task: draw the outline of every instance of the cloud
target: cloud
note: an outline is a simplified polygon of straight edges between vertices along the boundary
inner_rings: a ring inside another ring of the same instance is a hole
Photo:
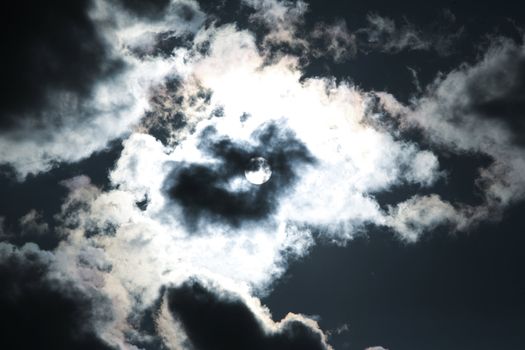
[[[93,322],[92,306],[95,301],[71,284],[67,284],[50,277],[50,267],[54,261],[52,253],[40,251],[35,244],[28,244],[20,248],[4,243],[0,243],[0,280],[2,287],[0,294],[0,307],[3,311],[0,315],[0,322],[3,332],[0,343],[3,348],[30,349],[42,348],[63,349],[112,349],[98,337],[96,331],[92,328]]]
[[[165,189],[171,199],[183,206],[184,220],[197,224],[201,216],[206,215],[208,220],[220,219],[236,226],[246,222],[264,219],[276,210],[281,196],[290,190],[299,175],[298,172],[302,165],[316,162],[306,148],[283,124],[272,123],[263,126],[252,134],[253,144],[238,143],[224,136],[218,136],[213,128],[203,130],[199,147],[212,158],[213,164],[175,164],[173,170],[166,180]],[[243,175],[253,157],[264,157],[269,163],[272,170],[272,176],[268,182],[260,186],[251,184]]]
[[[327,78],[300,79],[302,75],[293,56],[286,56],[268,65],[263,52],[259,51],[252,34],[229,25],[218,27],[212,25],[197,32],[193,47],[176,49],[170,59],[177,74],[177,86],[190,101],[175,104],[186,122],[166,130],[171,134],[161,140],[141,132],[133,132],[124,140],[122,154],[110,174],[111,185],[104,191],[92,185],[85,176],[63,182],[71,190],[57,219],[64,239],[56,250],[60,270],[81,286],[97,287],[111,301],[112,321],[99,330],[101,337],[110,344],[134,344],[143,337],[130,322],[155,303],[163,286],[180,285],[194,276],[210,280],[222,287],[229,286],[238,293],[260,296],[268,292],[274,280],[285,271],[288,261],[306,254],[314,242],[312,231],[320,232],[323,238],[345,244],[368,224],[385,225],[407,231],[407,226],[391,223],[390,213],[382,209],[374,197],[375,193],[406,183],[424,187],[432,185],[440,176],[438,159],[431,151],[421,150],[416,144],[397,139],[388,132],[369,123],[376,98],[344,82],[339,84]],[[272,179],[259,187],[251,187],[242,176],[246,162],[254,155],[266,157],[272,167]],[[279,345],[298,331],[308,340],[311,333],[303,333],[304,326],[291,321],[283,321],[281,330],[275,330],[275,340]],[[164,338],[183,332],[180,327],[171,328],[164,312],[160,334]],[[159,122],[166,118],[163,109],[152,109],[147,118],[155,119],[159,111]],[[205,90],[206,97],[193,104],[190,99]],[[198,220],[198,225],[187,225],[187,219]],[[201,42],[208,42],[207,51],[200,50]],[[201,197],[195,197],[192,189],[197,187]]]
[[[47,233],[49,229],[48,223],[43,220],[42,214],[33,209],[30,211],[20,219],[21,235],[28,236],[32,235],[39,236],[43,235]]]
[[[460,210],[455,208],[452,204],[442,200],[438,195],[433,194],[428,196],[415,196],[395,206],[389,208],[389,217],[386,224],[393,228],[401,235],[403,239],[410,241],[415,241],[424,233],[432,230],[439,226],[447,224],[456,229],[465,229],[468,225],[468,220]]]
[[[325,332],[328,336],[339,335],[349,332],[350,328],[349,324],[346,323],[334,329],[329,330]]]
[[[467,101],[462,103],[458,101],[452,101],[451,112],[460,111],[466,114],[473,114],[481,117],[481,122],[490,121],[507,131],[511,139],[505,142],[521,146],[525,145],[524,133],[525,127],[523,116],[525,112],[525,51],[523,47],[501,38],[494,42],[480,65],[466,70],[462,87]],[[458,76],[450,79],[462,79]]]
[[[228,211],[234,218],[236,209],[245,212],[238,219],[266,217],[275,228],[275,219],[282,224],[294,222],[324,227],[343,240],[349,237],[366,222],[383,225],[385,218],[372,194],[402,183],[414,183],[430,187],[441,175],[437,158],[431,151],[421,151],[415,144],[397,140],[388,132],[368,124],[370,107],[376,102],[369,95],[346,83],[337,85],[329,79],[317,78],[300,82],[300,71],[290,55],[271,65],[265,65],[263,53],[259,52],[250,33],[226,25],[219,28],[209,27],[196,35],[196,45],[205,40],[210,44],[206,53],[185,49],[174,52],[179,55],[177,71],[182,73],[176,87],[182,91],[209,91],[205,102],[196,109],[183,96],[175,109],[185,121],[174,128],[167,127],[172,136],[163,138],[167,147],[144,135],[134,134],[125,144],[123,154],[111,176],[113,183],[131,194],[138,201],[149,198],[145,215],[160,215],[164,221],[177,221],[177,217],[196,218],[205,214],[220,217]],[[242,162],[258,154],[276,164],[278,170],[274,179],[260,189],[232,194],[232,186],[244,183]],[[287,132],[280,132],[276,142],[253,137],[273,123]],[[179,214],[173,205],[166,211],[166,201],[178,203],[187,212]],[[185,196],[187,189],[197,187],[202,196]],[[295,162],[296,155],[306,160],[310,158],[317,161]],[[297,179],[292,182],[281,182],[279,174],[284,171],[282,179]],[[331,210],[322,210],[328,202],[332,204]],[[221,111],[220,115],[213,114],[218,107]],[[160,120],[164,120],[164,112],[160,111]],[[175,196],[169,199],[166,190]],[[156,119],[154,112],[149,118]]]
[[[28,175],[47,171],[61,162],[76,162],[106,147],[110,141],[128,134],[149,109],[149,89],[162,81],[171,71],[170,61],[156,57],[138,57],[130,48],[140,45],[140,38],[156,30],[161,31],[167,27],[163,21],[151,22],[147,19],[132,21],[118,11],[113,2],[95,1],[84,1],[74,5],[68,3],[60,6],[60,10],[48,15],[44,14],[49,10],[40,6],[29,6],[30,14],[22,17],[28,20],[30,24],[18,23],[25,27],[20,31],[28,35],[16,39],[23,47],[4,57],[13,58],[13,67],[9,68],[9,77],[5,82],[12,85],[5,89],[18,98],[3,95],[8,101],[1,112],[9,127],[0,129],[0,163],[12,165],[20,181]],[[201,18],[196,15],[190,22],[182,21],[185,25],[171,26],[173,37],[192,30]],[[165,18],[169,22],[175,21],[181,13],[179,8],[187,2],[177,5],[170,6]],[[33,35],[27,28],[38,28],[39,24],[47,29],[38,31],[39,35]],[[33,61],[36,56],[39,60],[38,64]]]
[[[182,283],[193,275],[201,276],[245,294],[264,293],[262,289],[269,285],[274,276],[282,274],[284,260],[281,248],[290,247],[285,256],[303,254],[305,249],[302,245],[311,245],[311,238],[303,231],[299,232],[291,227],[281,227],[270,236],[265,228],[252,227],[246,230],[237,232],[234,239],[228,230],[218,225],[211,227],[214,231],[213,235],[188,236],[185,226],[159,220],[150,211],[150,206],[144,211],[137,207],[131,193],[115,190],[106,194],[87,182],[83,187],[76,186],[64,204],[61,216],[57,218],[65,238],[54,252],[56,257],[55,270],[83,289],[96,289],[110,301],[110,306],[104,306],[112,318],[99,320],[102,326],[96,328],[100,337],[113,346],[138,345],[146,335],[131,322],[154,304],[160,290],[166,285]],[[83,182],[75,179],[70,182],[78,184]]]
[[[66,92],[78,99],[87,98],[91,94],[93,85],[100,80],[109,79],[122,69],[123,62],[112,54],[112,49],[88,14],[92,2],[86,0],[73,3],[66,1],[56,1],[54,7],[44,6],[40,1],[32,1],[23,5],[15,3],[8,4],[2,13],[1,23],[6,26],[2,31],[2,41],[9,51],[2,55],[3,92],[0,98],[2,107],[0,123],[1,130],[16,128],[19,124],[29,122],[39,125],[44,125],[48,122],[40,111],[54,105],[53,97],[60,92]],[[53,118],[49,121],[56,123],[58,118]]]
[[[316,24],[310,35],[315,43],[311,46],[314,57],[330,58],[339,63],[351,58],[357,54],[358,50],[357,36],[348,29],[346,21],[340,20],[332,24],[320,23]]]
[[[491,161],[489,165],[478,169],[479,176],[475,181],[477,187],[482,194],[484,201],[481,205],[473,207],[462,203],[448,203],[436,197],[427,197],[424,201],[431,201],[434,205],[426,205],[425,220],[417,213],[421,210],[411,211],[413,218],[418,217],[433,227],[438,220],[452,222],[457,230],[465,230],[483,220],[497,220],[506,207],[521,200],[525,197],[523,178],[521,175],[525,169],[525,161],[520,130],[522,70],[524,53],[523,46],[508,39],[495,38],[480,61],[471,65],[466,64],[448,74],[439,77],[428,87],[425,95],[410,106],[402,107],[384,98],[386,108],[399,118],[403,129],[415,128],[421,131],[428,141],[436,146],[457,154],[478,154],[487,156]],[[406,202],[399,209],[399,214],[421,202],[421,198]]]
[[[307,43],[296,33],[303,21],[303,17],[308,8],[308,4],[301,0],[295,1],[261,0],[263,1],[253,0],[241,0],[244,4],[256,10],[250,17],[251,20],[262,24],[267,29],[263,40],[263,44],[268,50],[274,45],[288,45],[292,47],[298,47],[307,46]]]
[[[214,289],[197,281],[189,281],[180,286],[167,289],[167,297],[168,309],[186,332],[189,342],[196,348],[204,350],[211,349],[332,349],[326,342],[326,337],[319,329],[315,321],[300,315],[289,314],[281,321],[275,324],[265,313],[261,316],[255,312],[237,295],[221,290]]]

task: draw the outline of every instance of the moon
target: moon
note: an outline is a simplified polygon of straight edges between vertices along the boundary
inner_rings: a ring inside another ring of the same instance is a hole
[[[269,180],[272,174],[271,168],[267,160],[261,157],[255,157],[250,160],[247,168],[245,171],[245,176],[248,181],[253,184],[257,185],[261,185]]]

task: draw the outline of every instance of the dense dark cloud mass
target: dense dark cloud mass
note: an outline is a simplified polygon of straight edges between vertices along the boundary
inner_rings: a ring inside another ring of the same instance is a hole
[[[48,280],[48,265],[38,257],[39,252],[28,248],[24,255],[15,253],[7,256],[3,255],[0,264],[0,326],[2,330],[0,340],[0,347],[4,349],[44,349],[69,350],[73,349],[86,350],[107,350],[112,349],[97,337],[91,323],[91,309],[96,301],[92,300],[70,285],[63,285],[57,281]]]
[[[216,135],[216,130],[210,127],[203,131],[200,147],[202,151],[217,160],[218,164],[184,164],[175,168],[166,181],[165,187],[169,196],[183,207],[185,217],[191,225],[195,225],[204,217],[225,222],[237,226],[245,222],[263,219],[273,212],[278,204],[278,199],[292,187],[301,166],[315,162],[307,148],[294,136],[293,132],[278,124],[269,124],[252,134],[254,144],[240,143],[227,137]],[[248,168],[250,160],[255,157],[264,157],[268,162],[272,170],[272,175],[269,181],[261,185],[250,185],[244,178],[244,173]],[[231,188],[234,180],[245,182],[241,188]]]
[[[180,321],[187,334],[189,339],[196,349],[203,350],[242,350],[246,349],[261,350],[300,350],[329,349],[318,331],[314,330],[304,323],[297,320],[285,320],[277,331],[265,330],[260,321],[250,308],[239,298],[234,295],[228,295],[221,291],[214,291],[195,281],[190,281],[179,287],[168,289],[168,298],[169,308],[176,319]]]
[[[52,0],[54,1],[5,2],[0,13],[1,32],[0,37],[3,48],[0,66],[2,81],[2,93],[0,97],[0,128],[12,128],[20,121],[30,118],[36,122],[55,123],[60,124],[60,119],[57,115],[51,120],[42,120],[42,110],[51,107],[79,104],[79,99],[88,97],[95,83],[118,72],[122,67],[122,63],[117,59],[112,58],[106,43],[99,33],[88,12],[92,3],[90,0],[69,1],[65,0]],[[57,100],[57,94],[61,94],[62,101]]]

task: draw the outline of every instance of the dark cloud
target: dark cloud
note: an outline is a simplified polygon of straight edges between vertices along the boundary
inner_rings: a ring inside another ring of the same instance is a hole
[[[196,349],[203,350],[234,350],[239,349],[263,350],[278,350],[282,349],[293,350],[328,349],[319,331],[313,329],[299,320],[288,320],[283,322],[277,331],[270,333],[263,329],[261,322],[257,317],[239,297],[229,294],[215,292],[207,288],[200,283],[193,281],[176,288],[169,289],[167,293],[169,309],[177,320],[180,321],[190,341]]]
[[[8,257],[2,257],[0,265],[0,326],[2,333],[0,340],[0,349],[38,349],[69,350],[73,349],[82,350],[103,350],[111,348],[98,338],[90,327],[92,301],[71,286],[63,289],[58,288],[59,283],[46,280],[47,268],[37,256],[38,252],[28,254],[24,257],[14,254]]]
[[[251,136],[256,144],[241,143],[226,137],[217,135],[215,129],[211,128],[206,129],[201,135],[202,139],[200,149],[217,160],[218,164],[177,164],[165,182],[165,190],[171,199],[182,206],[187,223],[194,226],[204,217],[208,219],[223,221],[236,227],[246,221],[254,221],[266,218],[276,208],[279,196],[291,188],[298,175],[298,166],[314,163],[314,159],[306,147],[295,136],[292,132],[276,124],[268,124]],[[229,183],[237,178],[244,178],[244,173],[253,157],[262,157],[267,160],[272,170],[272,175],[269,181],[261,185],[249,185],[249,188],[236,190],[229,188]]]
[[[123,64],[110,56],[104,40],[100,36],[88,14],[91,2],[87,0],[70,1],[66,0],[38,1],[38,0],[20,2],[12,1],[3,3],[0,13],[0,41],[3,47],[0,63],[2,93],[0,97],[0,129],[12,128],[23,118],[33,118],[35,122],[49,123],[49,120],[42,120],[42,111],[49,107],[64,104],[71,108],[78,100],[89,96],[94,83],[119,71]],[[67,101],[57,101],[56,93],[68,92]],[[53,123],[60,123],[59,117],[54,117]]]

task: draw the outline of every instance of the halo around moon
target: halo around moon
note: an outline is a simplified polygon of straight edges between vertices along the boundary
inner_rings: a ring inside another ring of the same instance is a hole
[[[248,181],[253,184],[257,185],[261,185],[269,180],[272,174],[271,168],[267,160],[261,157],[255,157],[250,160],[247,168],[245,171],[245,176]]]

